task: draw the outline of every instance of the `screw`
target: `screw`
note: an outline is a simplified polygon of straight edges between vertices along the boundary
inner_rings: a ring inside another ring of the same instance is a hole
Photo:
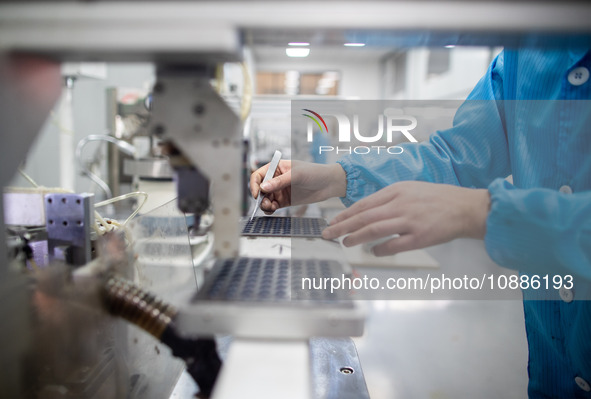
[[[162,94],[164,91],[164,86],[161,82],[157,82],[154,86],[153,88],[153,92],[158,94]]]
[[[339,371],[343,374],[349,375],[354,373],[354,369],[350,367],[341,367]]]
[[[193,111],[195,114],[200,116],[201,115],[205,112],[205,106],[202,104],[198,104],[194,106]]]
[[[162,125],[155,125],[153,129],[153,133],[157,135],[158,136],[160,136],[164,134],[166,130],[164,126]]]

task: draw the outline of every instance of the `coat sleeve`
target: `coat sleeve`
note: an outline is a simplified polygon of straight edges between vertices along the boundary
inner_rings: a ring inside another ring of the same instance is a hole
[[[339,161],[347,176],[347,187],[346,196],[341,199],[347,206],[397,181],[414,180],[482,188],[487,187],[496,177],[510,175],[510,164],[507,141],[504,124],[503,108],[499,104],[502,99],[503,67],[503,52],[491,64],[486,74],[475,87],[468,98],[460,107],[454,117],[453,127],[447,130],[434,132],[427,142],[402,144],[404,151],[400,154],[352,155],[345,157]]]
[[[564,194],[558,191],[547,189],[518,189],[503,179],[497,179],[489,187],[491,198],[491,208],[487,220],[487,230],[485,238],[485,246],[490,257],[498,264],[527,273],[572,274],[591,280],[591,190],[573,194]]]

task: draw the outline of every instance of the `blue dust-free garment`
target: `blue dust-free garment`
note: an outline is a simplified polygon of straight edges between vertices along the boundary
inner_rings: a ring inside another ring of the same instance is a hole
[[[591,52],[585,50],[504,50],[492,63],[487,72],[455,115],[452,128],[434,133],[426,143],[403,143],[404,153],[396,157],[368,157],[352,155],[339,161],[347,174],[347,193],[343,201],[347,206],[392,183],[403,180],[417,180],[488,189],[491,195],[491,208],[487,221],[485,244],[489,256],[498,264],[518,270],[526,274],[575,275],[574,301],[567,303],[556,294],[556,300],[528,300],[530,293],[524,290],[524,311],[529,350],[529,379],[528,393],[531,398],[591,398],[591,393],[585,390],[585,382],[591,385],[591,301],[576,300],[590,297],[591,275],[591,100],[591,80],[579,85],[572,84],[567,77],[576,68],[585,67],[591,71]],[[513,177],[513,186],[503,179],[511,173]]]

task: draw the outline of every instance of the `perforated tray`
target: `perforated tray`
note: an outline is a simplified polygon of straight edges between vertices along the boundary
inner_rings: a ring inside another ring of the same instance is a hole
[[[330,287],[326,289],[302,289],[302,278],[311,278],[318,282],[322,281],[326,278],[335,277],[341,278],[345,274],[342,266],[339,262],[327,260],[298,260],[266,258],[243,258],[218,260],[207,277],[204,285],[197,295],[197,300],[229,301],[264,302],[269,303],[285,303],[293,300],[298,303],[312,301],[316,304],[324,302],[342,301],[349,298],[349,293],[345,291],[338,291],[330,292]]]
[[[308,237],[312,238],[321,236],[322,231],[327,225],[326,221],[321,218],[308,218],[286,217],[255,217],[252,221],[248,220],[244,226],[242,234],[246,236],[265,236],[288,237]]]

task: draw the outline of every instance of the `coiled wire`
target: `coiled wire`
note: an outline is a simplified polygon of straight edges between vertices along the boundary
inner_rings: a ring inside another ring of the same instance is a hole
[[[164,331],[171,322],[177,313],[177,309],[162,300],[156,296],[144,290],[130,282],[118,277],[110,277],[106,283],[103,290],[103,295],[106,307],[111,314],[121,317],[141,328],[158,339],[160,339]]]

